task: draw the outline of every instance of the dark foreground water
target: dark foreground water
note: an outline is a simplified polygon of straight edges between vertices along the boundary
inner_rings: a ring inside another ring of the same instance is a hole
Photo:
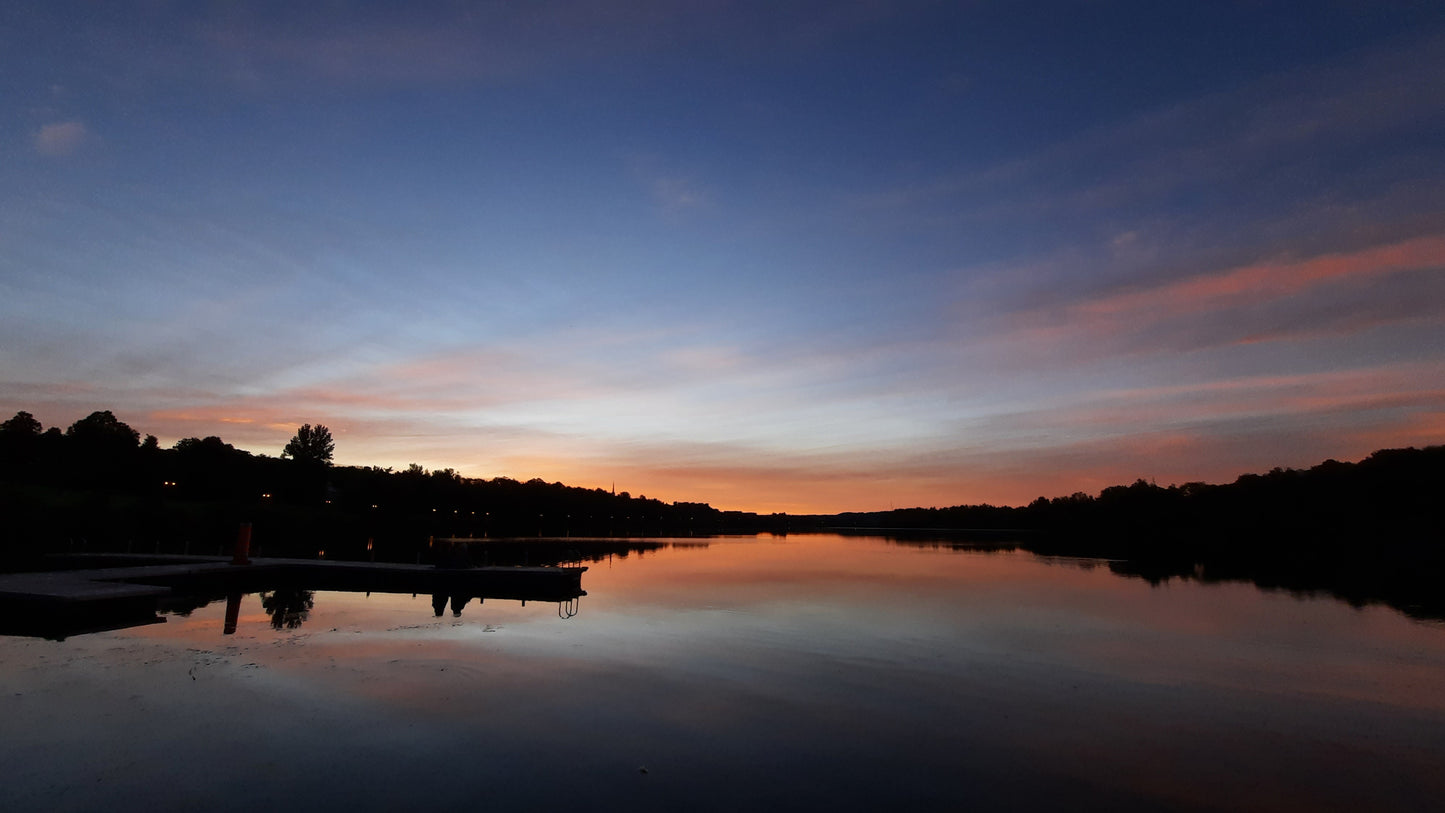
[[[223,636],[224,600],[156,625],[66,639],[0,638],[0,810],[382,810],[858,810],[1033,809],[1424,810],[1445,808],[1445,628],[1383,609],[1260,591],[1249,585],[1150,584],[1116,576],[1098,562],[893,544],[882,539],[798,536],[686,543],[591,564],[578,606],[492,600],[434,617],[431,596],[316,593],[298,627],[275,629],[259,595],[244,597],[237,633]]]

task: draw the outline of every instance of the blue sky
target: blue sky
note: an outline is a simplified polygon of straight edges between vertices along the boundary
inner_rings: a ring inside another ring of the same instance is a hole
[[[330,425],[343,463],[456,468],[466,475],[548,479],[755,510],[824,511],[1025,500],[1146,478],[1183,483],[1445,439],[1445,8],[1429,3],[194,3],[4,4],[0,24],[0,407],[62,426],[102,408],[163,441],[214,434],[251,451],[276,454],[301,422]]]

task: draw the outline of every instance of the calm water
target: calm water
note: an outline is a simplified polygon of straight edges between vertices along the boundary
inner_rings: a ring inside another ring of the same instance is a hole
[[[222,635],[225,601],[160,624],[53,641],[0,637],[0,810],[255,809],[271,807],[675,810],[1076,809],[1425,810],[1445,806],[1445,626],[1409,620],[1395,611],[1260,591],[1249,585],[1150,584],[1116,576],[1098,562],[896,545],[881,539],[795,536],[688,543],[591,564],[574,617],[562,618],[557,604],[490,600],[435,618],[430,596],[317,593],[300,627],[274,629],[258,595],[244,597],[237,634]]]

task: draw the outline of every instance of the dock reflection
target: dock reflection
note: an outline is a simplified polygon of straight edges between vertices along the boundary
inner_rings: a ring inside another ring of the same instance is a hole
[[[449,595],[445,593],[437,593],[432,595],[432,605],[435,617],[442,617],[449,601],[453,617],[460,617],[464,607],[475,597],[459,593]],[[477,597],[479,605],[485,601],[481,597]]]
[[[131,565],[10,575],[0,593],[0,634],[63,640],[71,636],[165,622],[165,614],[185,616],[216,601],[226,602],[222,635],[235,635],[241,623],[241,604],[245,594],[257,593],[273,630],[297,630],[310,618],[318,591],[433,595],[437,616],[449,605],[457,618],[474,598],[479,606],[486,598],[556,603],[563,619],[575,615],[585,566],[498,566],[456,569],[419,565],[300,560],[253,560],[253,564],[236,566],[197,558],[159,563],[135,556]]]

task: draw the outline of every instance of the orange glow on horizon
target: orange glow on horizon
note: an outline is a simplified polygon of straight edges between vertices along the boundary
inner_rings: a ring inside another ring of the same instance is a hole
[[[474,449],[447,437],[406,436],[386,441],[364,430],[347,433],[343,421],[329,424],[345,443],[338,448],[337,465],[379,466],[402,470],[413,461],[429,469],[452,468],[465,478],[539,479],[575,487],[609,489],[668,502],[701,502],[720,510],[804,514],[972,504],[1023,505],[1040,496],[1055,497],[1148,479],[1163,485],[1195,481],[1229,482],[1240,475],[1281,466],[1308,467],[1329,458],[1354,461],[1380,448],[1428,445],[1445,442],[1445,392],[1429,389],[1417,392],[1370,394],[1371,386],[1387,382],[1337,375],[1327,377],[1209,383],[1195,390],[1164,388],[1153,394],[1123,391],[1098,404],[1029,416],[1018,427],[1026,440],[1043,431],[1056,442],[956,450],[933,460],[883,453],[759,457],[742,451],[707,460],[690,457],[687,449],[660,447],[650,454],[614,454],[594,443],[584,455],[566,453],[566,445],[530,452],[499,450],[491,450],[481,465],[467,460],[489,451],[485,438]],[[1175,400],[1201,391],[1211,395],[1191,405],[1193,414],[1219,417],[1313,411],[1325,415],[1352,408],[1380,408],[1388,417],[1320,438],[1314,453],[1281,456],[1281,448],[1179,429],[1147,429],[1180,409]],[[249,443],[244,436],[222,439],[253,452],[277,455],[295,426],[282,424],[264,431],[265,442]],[[203,425],[180,436],[212,434]],[[264,428],[260,423],[230,425]]]

